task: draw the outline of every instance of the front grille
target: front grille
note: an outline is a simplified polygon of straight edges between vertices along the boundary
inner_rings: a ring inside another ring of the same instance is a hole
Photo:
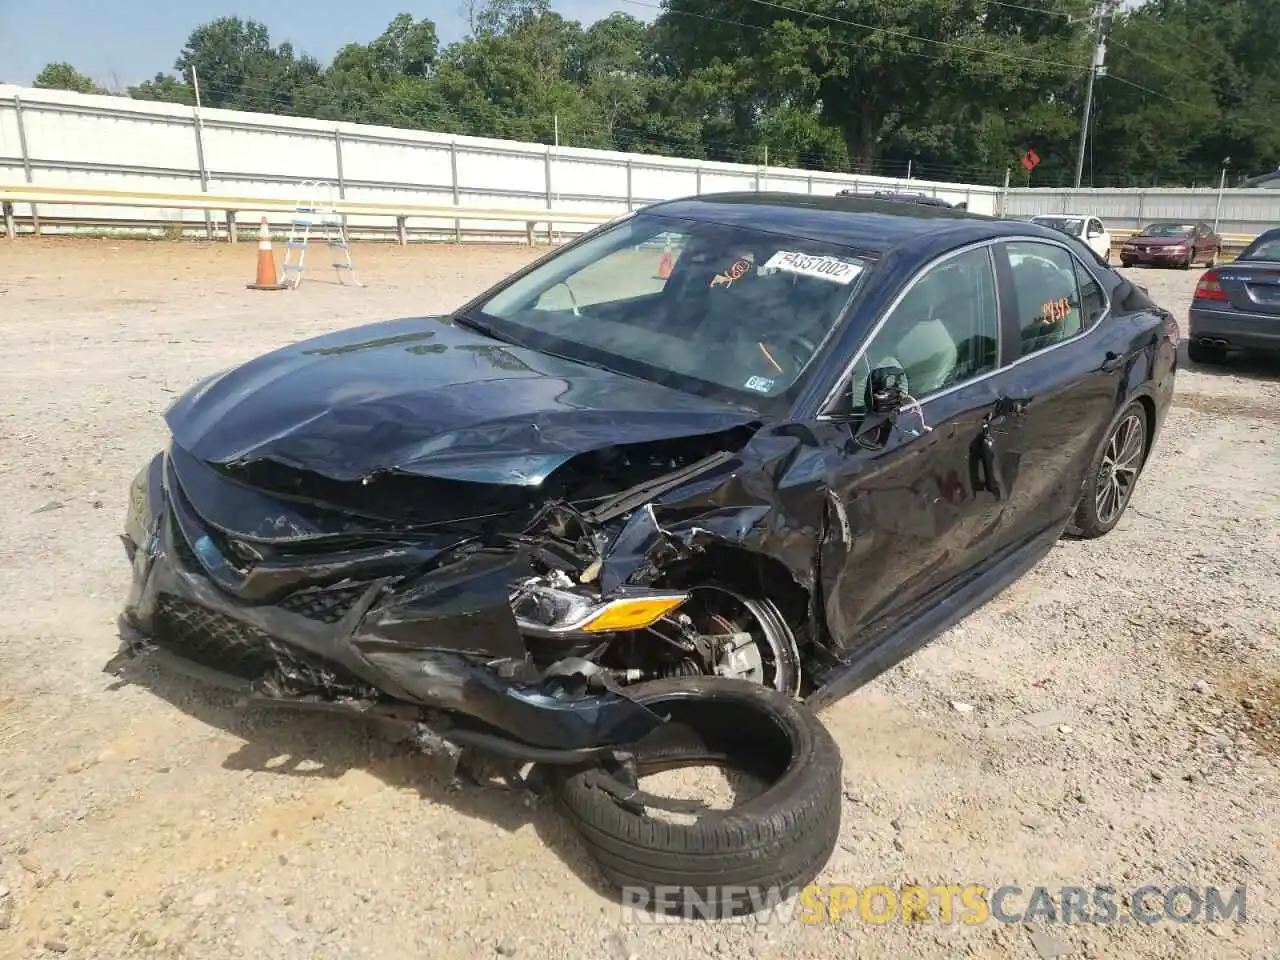
[[[190,661],[248,680],[258,680],[270,673],[276,666],[276,660],[272,653],[272,638],[264,632],[230,617],[169,595],[163,595],[158,599],[155,616],[155,642]]]
[[[283,610],[328,624],[336,624],[346,615],[369,587],[372,582],[358,582],[334,587],[307,587],[290,594],[281,600],[278,605]]]
[[[277,604],[281,609],[326,624],[336,624],[348,613],[373,581],[343,583],[334,587],[306,587],[287,596]],[[172,522],[172,542],[177,564],[185,569],[203,574],[206,569],[177,523]]]
[[[165,594],[158,598],[152,639],[156,644],[185,659],[209,668],[286,693],[297,695],[318,693],[362,699],[378,699],[379,693],[340,665],[278,640],[264,631],[219,612]]]

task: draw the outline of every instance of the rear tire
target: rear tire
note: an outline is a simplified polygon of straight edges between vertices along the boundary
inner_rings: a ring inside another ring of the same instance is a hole
[[[1109,533],[1118,523],[1126,511],[1147,458],[1148,416],[1145,406],[1136,400],[1127,406],[1108,431],[1093,460],[1075,513],[1066,531],[1080,539],[1094,539]]]
[[[630,748],[634,754],[638,776],[694,764],[718,763],[748,770],[769,784],[761,794],[730,810],[706,810],[690,825],[651,817],[640,804],[619,800],[600,785],[605,771],[599,765],[549,769],[549,786],[611,885],[626,890],[625,903],[662,913],[676,911],[695,917],[738,915],[786,900],[815,878],[832,854],[839,834],[842,796],[842,759],[831,735],[811,711],[784,694],[747,681],[717,678],[652,681],[627,687],[627,695],[672,719]],[[609,776],[614,786],[635,788],[621,773]]]
[[[1188,357],[1194,363],[1200,365],[1220,365],[1226,360],[1226,353],[1222,348],[1201,343],[1193,340],[1188,340]]]
[[[1221,247],[1216,247],[1211,254],[1206,266],[1211,269],[1217,265],[1221,255]]]

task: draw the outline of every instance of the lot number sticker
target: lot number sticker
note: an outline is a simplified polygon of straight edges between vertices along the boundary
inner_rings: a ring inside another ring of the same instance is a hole
[[[760,273],[784,272],[821,279],[844,285],[851,283],[863,270],[860,265],[829,256],[817,256],[804,254],[797,252],[779,250],[761,268]]]

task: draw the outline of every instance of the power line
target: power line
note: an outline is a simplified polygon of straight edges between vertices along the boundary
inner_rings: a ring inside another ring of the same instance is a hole
[[[1147,61],[1156,66],[1175,74],[1182,75],[1183,71],[1177,68],[1170,66],[1162,61],[1158,60],[1143,52],[1138,50],[1118,39],[1112,38],[1112,42],[1116,45],[1136,56]]]
[[[1179,105],[1195,108],[1196,105],[1187,101],[1175,98],[1132,81],[1114,74],[1107,74],[1108,78],[1117,81],[1151,95],[1159,97]]]
[[[769,0],[747,0],[750,2],[812,18],[916,41],[1012,61],[1059,67],[1072,70],[1082,70],[1087,68],[1079,65],[1063,62],[1003,53],[953,42],[924,37],[885,27],[876,26],[802,10]]]
[[[645,2],[641,0],[620,0],[630,5],[661,11],[665,16],[678,16],[722,24],[760,33],[768,33],[770,28],[750,23],[665,7],[659,4]],[[1009,55],[927,38],[914,38],[929,43],[942,44],[1006,59],[1015,59],[1039,65],[1064,67],[1073,72],[1084,69],[1077,65]],[[942,62],[944,58],[935,54],[909,50],[899,50],[896,54],[934,62]],[[836,45],[862,49],[874,49],[873,45],[845,38],[832,37],[829,41]],[[886,28],[868,26],[848,21],[837,20],[836,22],[872,30],[893,33]],[[802,11],[793,11],[805,16],[822,16]],[[835,18],[822,17],[828,21]],[[788,10],[793,8],[779,7]]]
[[[989,6],[996,6],[1014,9],[1067,19],[1068,21],[1072,21],[1076,19],[1073,15],[1065,12],[1007,2],[1003,0],[985,0]]]

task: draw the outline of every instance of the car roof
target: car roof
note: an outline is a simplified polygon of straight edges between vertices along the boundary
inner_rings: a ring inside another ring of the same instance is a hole
[[[1093,214],[1073,213],[1064,213],[1060,214],[1039,214],[1033,215],[1033,219],[1102,219],[1097,215]]]
[[[1245,180],[1240,186],[1244,188],[1251,188],[1274,189],[1280,187],[1280,170],[1276,170]]]
[[[641,212],[690,220],[737,226],[852,247],[875,257],[905,246],[918,247],[921,254],[987,238],[1003,236],[1039,236],[1056,240],[1055,231],[1022,221],[984,215],[957,208],[907,203],[868,196],[839,196],[753,191],[749,192],[711,194],[662,201],[643,207]]]
[[[1252,246],[1255,243],[1262,241],[1269,241],[1275,239],[1280,239],[1280,227],[1274,227],[1266,230],[1262,231],[1249,242],[1248,246]]]
[[[875,191],[871,194],[871,198],[892,200],[902,202],[916,203],[935,206],[950,207],[955,205],[951,202],[938,197],[918,192]],[[837,195],[843,197],[860,195],[853,192],[840,191]]]

